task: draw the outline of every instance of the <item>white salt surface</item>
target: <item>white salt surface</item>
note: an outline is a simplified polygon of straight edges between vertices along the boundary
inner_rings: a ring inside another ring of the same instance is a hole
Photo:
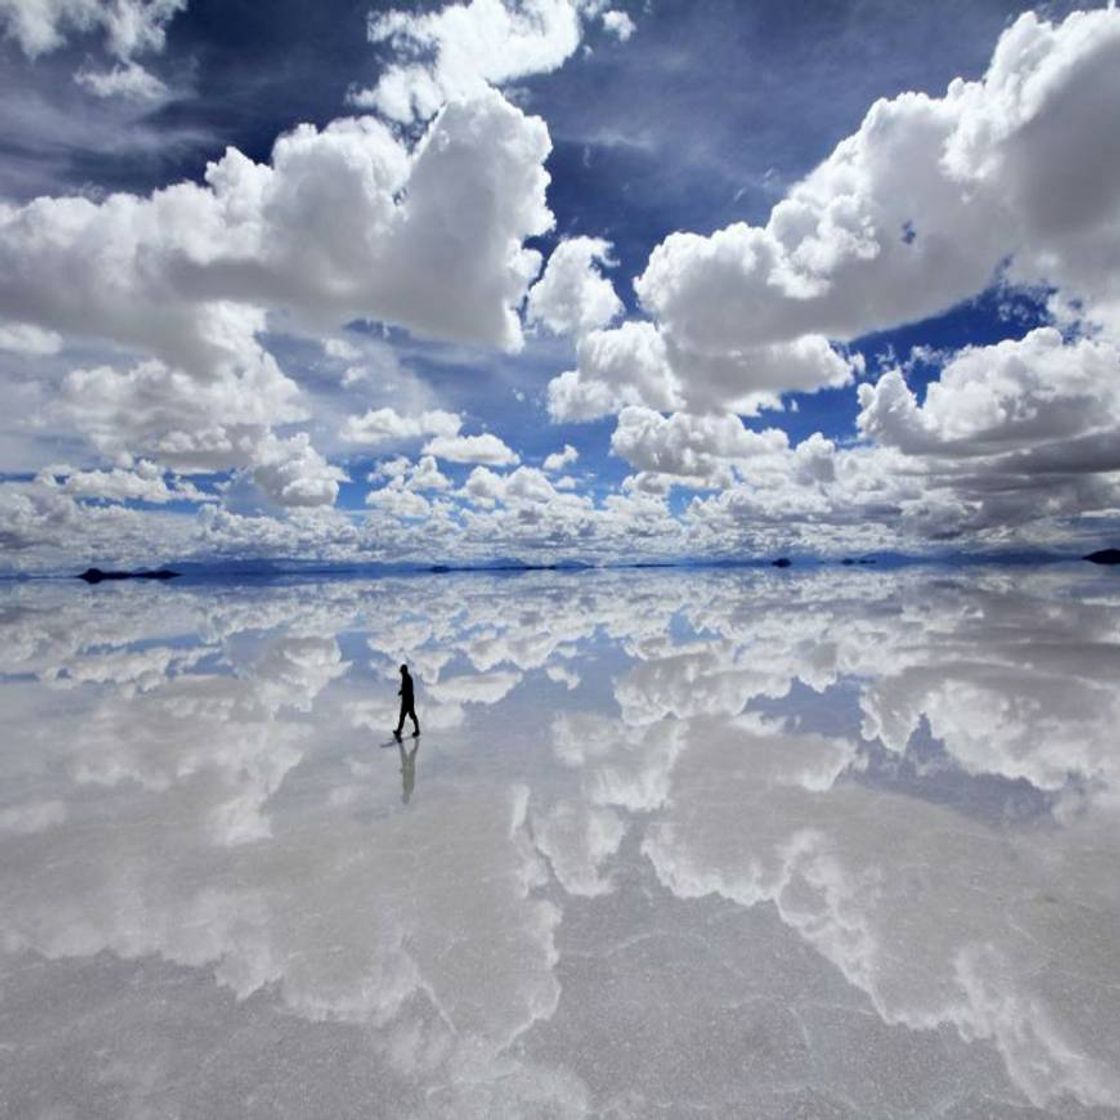
[[[530,573],[516,576],[450,575],[393,580],[145,585],[12,584],[0,589],[0,1115],[15,1117],[444,1117],[1059,1118],[1120,1117],[1120,590],[1116,574],[1071,566],[1041,570]],[[397,666],[413,665],[423,737],[395,744]]]

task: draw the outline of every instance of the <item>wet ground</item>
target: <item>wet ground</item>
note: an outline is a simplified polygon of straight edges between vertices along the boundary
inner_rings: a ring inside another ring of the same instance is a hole
[[[1070,565],[1041,569],[590,572],[86,587],[74,580],[0,587],[0,1114],[16,1117],[466,1117],[470,1116],[1120,1118],[1120,578]],[[395,742],[397,665],[412,664],[423,735]]]

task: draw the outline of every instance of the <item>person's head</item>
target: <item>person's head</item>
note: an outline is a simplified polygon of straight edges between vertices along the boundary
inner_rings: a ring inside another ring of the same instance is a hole
[[[406,664],[402,664],[400,667],[400,673],[405,676],[409,675],[408,674],[408,668]]]

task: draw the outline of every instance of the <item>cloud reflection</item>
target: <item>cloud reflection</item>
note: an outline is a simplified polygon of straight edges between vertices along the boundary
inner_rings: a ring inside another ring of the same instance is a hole
[[[0,601],[0,716],[7,731],[0,754],[0,935],[6,954],[46,959],[45,988],[63,962],[160,960],[320,1029],[326,1022],[368,1030],[374,1070],[398,1084],[400,1115],[541,1111],[578,1116],[607,1102],[585,1050],[562,1041],[566,1024],[602,998],[602,1016],[625,1013],[606,991],[566,1002],[595,946],[570,959],[564,948],[588,906],[604,917],[611,967],[623,970],[644,941],[625,932],[649,911],[662,938],[686,920],[687,906],[733,907],[764,940],[724,941],[720,954],[745,999],[796,1007],[802,1037],[824,1036],[837,1009],[801,999],[817,969],[835,969],[851,992],[845,1021],[857,1037],[873,1012],[899,1052],[928,1053],[933,1031],[956,1033],[963,1101],[1000,1097],[1072,1117],[1080,1107],[1120,1108],[1120,1018],[1100,992],[1116,975],[1118,764],[1110,733],[1117,723],[1120,593],[1098,573],[970,571],[949,576],[909,572],[637,572],[97,589],[25,584],[6,588]],[[393,668],[403,657],[414,663],[423,727],[423,791],[402,803],[399,751],[379,751],[396,714]],[[792,1076],[837,1106],[867,1113],[874,1103],[819,1072],[828,1063],[787,1038],[790,1069],[751,1083],[773,1105]],[[789,938],[814,955],[780,1000],[750,968],[751,954],[790,954]],[[967,810],[998,780],[1046,794],[1029,821]],[[680,933],[672,967],[647,977],[646,1004],[672,1003],[672,971],[694,968],[695,942]],[[877,1079],[888,1114],[903,1110],[914,1083]],[[691,1104],[725,1102],[715,1073],[707,1088],[688,1087]],[[742,1046],[731,1020],[722,1046]],[[920,777],[936,768],[936,797]],[[876,1074],[874,1051],[857,1059]]]

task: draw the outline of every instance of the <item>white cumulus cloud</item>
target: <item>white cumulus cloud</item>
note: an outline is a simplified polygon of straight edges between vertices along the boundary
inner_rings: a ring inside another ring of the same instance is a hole
[[[578,349],[579,367],[551,380],[548,389],[549,413],[557,421],[591,420],[617,412],[627,405],[643,405],[669,412],[683,405],[682,383],[670,368],[663,337],[652,324],[644,322],[624,322],[617,329],[593,331],[580,340]]]
[[[579,450],[566,443],[561,451],[551,453],[543,460],[543,468],[547,471],[559,471],[579,460]]]
[[[428,410],[414,416],[401,415],[391,407],[368,410],[362,417],[348,417],[340,432],[341,438],[347,442],[372,447],[432,436],[452,437],[458,434],[461,426],[461,419],[458,414],[442,410]]]
[[[349,479],[343,470],[328,463],[312,446],[306,433],[300,433],[284,441],[270,434],[257,454],[258,464],[253,471],[253,480],[270,499],[285,507],[333,506],[338,494],[339,483]]]
[[[498,437],[489,432],[480,435],[470,436],[437,436],[426,444],[423,449],[424,455],[459,463],[478,463],[501,466],[519,463],[519,456]]]
[[[992,346],[968,347],[954,355],[944,366],[938,380],[930,383],[921,406],[898,369],[885,373],[876,384],[860,385],[858,426],[864,433],[909,453],[925,453],[956,457],[1001,456],[1016,453],[1038,458],[1062,448],[1072,456],[1066,466],[1072,468],[1077,448],[1096,448],[1102,435],[1112,443],[1120,430],[1120,351],[1114,343],[1100,339],[1080,339],[1065,345],[1059,331],[1049,326],[1033,330],[1020,340],[1006,340]],[[1098,456],[1092,455],[1084,466],[1099,469]],[[1113,468],[1120,468],[1120,452],[1111,457]]]
[[[593,329],[602,328],[623,313],[624,308],[611,283],[602,275],[601,268],[612,266],[610,242],[599,238],[576,237],[561,241],[551,255],[541,278],[529,291],[525,318],[530,323],[538,323],[556,334],[582,335]]]
[[[759,456],[784,452],[788,447],[788,436],[778,428],[757,432],[746,429],[739,417],[728,415],[695,416],[685,413],[676,413],[667,418],[657,411],[635,406],[623,408],[611,441],[612,451],[640,471],[683,477],[704,485],[729,485],[732,480],[729,470],[731,463]]]
[[[626,42],[634,33],[636,26],[632,18],[624,10],[612,9],[603,13],[602,20],[603,25],[606,30],[617,37],[622,42]]]

